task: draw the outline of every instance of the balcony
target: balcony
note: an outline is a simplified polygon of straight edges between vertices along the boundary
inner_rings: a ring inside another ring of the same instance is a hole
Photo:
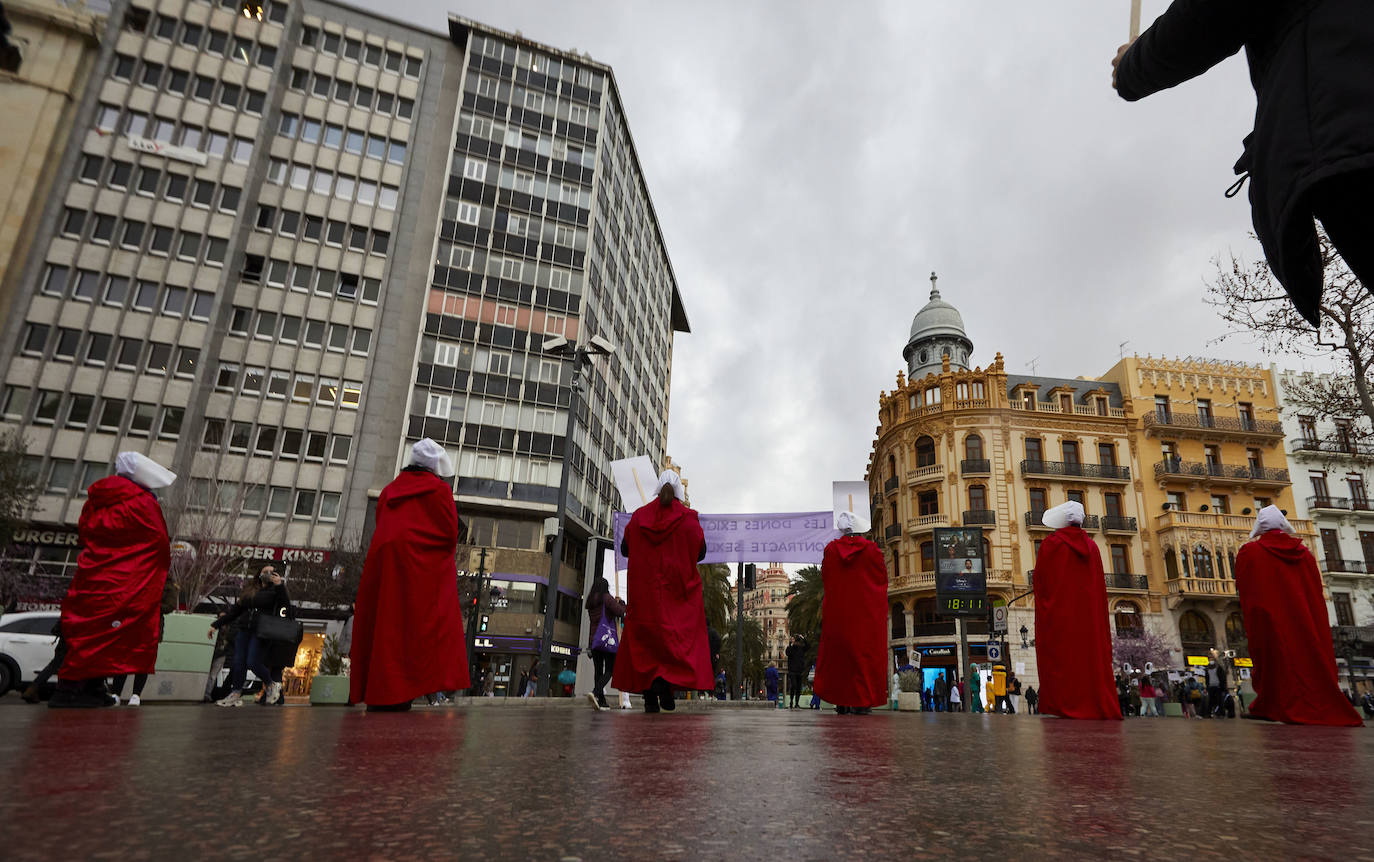
[[[1107,589],[1115,591],[1149,591],[1148,576],[1133,574],[1112,572],[1105,574]]]
[[[945,472],[943,466],[938,464],[922,466],[908,472],[906,477],[908,485],[914,485],[943,480]]]
[[[1281,486],[1290,484],[1289,474],[1287,470],[1244,465],[1230,465],[1217,462],[1210,463],[1173,460],[1156,462],[1154,470],[1155,478],[1161,482],[1173,480],[1201,481],[1205,483]]]
[[[889,542],[894,541],[900,538],[902,533],[902,526],[899,524],[893,524],[886,527],[884,532],[885,538]]]
[[[907,520],[906,527],[908,532],[914,534],[924,532],[928,532],[937,527],[946,527],[950,525],[948,515],[941,513],[923,515]]]
[[[896,492],[899,486],[899,478],[893,475],[884,482],[884,491],[885,495],[890,495]]]
[[[1028,459],[1021,462],[1021,471],[1023,476],[1033,475],[1104,481],[1130,481],[1130,467],[1112,465],[1090,464],[1079,462],[1068,462],[1033,460]]]
[[[1302,439],[1293,444],[1294,453],[1307,452],[1344,455],[1362,459],[1374,459],[1374,444],[1357,442],[1349,440],[1336,440]]]
[[[1282,439],[1285,435],[1280,421],[1208,416],[1157,410],[1144,416],[1144,426],[1147,436],[1153,432],[1157,436],[1165,430],[1173,435],[1205,437],[1209,439],[1227,438],[1241,441]]]
[[[1336,559],[1326,559],[1321,561],[1321,571],[1329,573],[1360,574],[1374,574],[1374,569],[1367,562]]]
[[[910,637],[954,636],[955,632],[955,621],[951,620],[931,623],[915,624],[910,627]]]
[[[1101,520],[1103,532],[1109,532],[1134,533],[1138,532],[1137,521],[1136,517],[1129,517],[1105,515]]]
[[[996,526],[996,515],[995,510],[979,509],[977,510],[967,510],[962,513],[962,524],[965,526]]]
[[[1040,509],[1033,509],[1024,513],[1025,525],[1031,529],[1045,530],[1047,531],[1053,529],[1044,525],[1041,520],[1043,515],[1046,510]]]
[[[1351,499],[1342,497],[1312,496],[1307,498],[1307,508],[1311,511],[1325,510],[1330,511],[1352,511]]]
[[[1165,530],[1177,528],[1194,529],[1222,529],[1242,531],[1248,534],[1254,526],[1255,517],[1217,513],[1194,513],[1171,509],[1156,517],[1156,530]],[[1290,523],[1299,534],[1316,534],[1312,520],[1289,518]]]
[[[978,475],[991,475],[991,461],[988,459],[965,459],[960,462],[960,473],[965,476]]]
[[[1073,404],[1070,409],[1064,409],[1058,402],[1050,401],[1037,401],[1034,407],[1028,406],[1024,401],[1017,399],[1010,402],[1009,407],[1014,410],[1021,410],[1027,412],[1054,413],[1061,414],[1098,417],[1125,418],[1125,408],[1117,407],[1108,407],[1105,414],[1100,411],[1093,406],[1080,404]]]
[[[1168,589],[1170,597],[1179,599],[1186,598],[1217,598],[1236,597],[1235,581],[1226,579],[1182,577],[1168,580]]]

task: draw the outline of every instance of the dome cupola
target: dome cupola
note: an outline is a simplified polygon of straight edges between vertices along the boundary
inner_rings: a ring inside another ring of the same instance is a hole
[[[940,374],[944,357],[948,355],[952,370],[967,370],[973,344],[966,334],[962,317],[955,307],[943,300],[937,286],[937,275],[932,271],[929,301],[913,318],[908,341],[903,351],[908,370],[908,379],[917,380],[931,373]]]

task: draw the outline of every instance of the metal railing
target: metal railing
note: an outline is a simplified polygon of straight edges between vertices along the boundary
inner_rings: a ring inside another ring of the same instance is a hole
[[[967,526],[972,525],[996,525],[996,514],[994,510],[982,509],[977,510],[967,510],[962,513],[962,523]]]
[[[1138,532],[1137,519],[1134,517],[1116,516],[1106,515],[1102,517],[1102,528],[1105,531],[1132,532]]]
[[[1359,443],[1353,441],[1301,439],[1294,443],[1293,447],[1295,451],[1312,451],[1336,454],[1344,454],[1363,457],[1374,457],[1374,444]]]
[[[1149,589],[1148,576],[1135,574],[1110,572],[1105,574],[1107,589],[1118,590],[1134,590],[1145,591]]]
[[[1046,510],[1042,509],[1033,509],[1026,512],[1024,516],[1026,525],[1033,528],[1050,529],[1042,524],[1041,518]]]
[[[1309,510],[1316,509],[1339,510],[1352,510],[1351,499],[1343,497],[1335,497],[1316,495],[1307,498],[1307,506]]]
[[[990,459],[963,459],[960,464],[960,470],[962,475],[979,474],[991,474],[991,464]]]
[[[1334,559],[1323,559],[1321,563],[1321,570],[1329,572],[1351,573],[1358,574],[1369,574],[1374,573],[1374,569],[1368,563],[1361,561]]]
[[[1227,481],[1259,481],[1277,483],[1289,483],[1289,471],[1281,469],[1240,465],[1230,465],[1217,462],[1195,462],[1178,460],[1158,461],[1154,469],[1156,480],[1173,475],[1193,477],[1207,477],[1213,479]]]
[[[1081,526],[1084,530],[1095,530],[1099,529],[1099,516],[1089,514],[1085,514],[1084,520]]]
[[[1162,412],[1157,410],[1145,415],[1144,424],[1146,428],[1153,426],[1164,426],[1177,429],[1213,430],[1224,432],[1234,432],[1270,436],[1285,436],[1281,422],[1272,420],[1260,420],[1228,417],[1206,416],[1168,411]]]
[[[1079,462],[1067,462],[1026,459],[1021,462],[1021,471],[1023,475],[1031,474],[1053,476],[1069,476],[1078,478],[1120,480],[1125,481],[1131,479],[1129,467],[1114,465],[1090,464]]]
[[[884,483],[884,490],[885,494],[889,494],[897,490],[899,483],[898,477],[894,476],[887,479]]]
[[[900,538],[902,531],[902,526],[899,524],[893,524],[886,527],[884,533],[885,539],[889,541]]]

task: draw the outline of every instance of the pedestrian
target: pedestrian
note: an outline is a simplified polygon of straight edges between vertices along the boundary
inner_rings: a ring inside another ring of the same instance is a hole
[[[166,615],[177,609],[178,599],[178,589],[175,582],[169,576],[165,581],[159,609],[160,613],[158,628],[157,642],[160,643],[165,632]],[[148,679],[148,673],[139,673],[134,675],[133,685],[128,702],[129,707],[138,707],[141,703],[141,695]],[[116,698],[120,697],[126,678],[126,674],[117,674],[112,679],[111,689]]]
[[[229,692],[216,704],[225,707],[242,706],[247,672],[251,670],[263,687],[258,701],[267,704],[275,703],[280,694],[280,680],[274,680],[269,655],[273,645],[256,635],[257,621],[261,616],[279,614],[290,604],[281,577],[272,565],[263,566],[251,582],[245,585],[239,599],[230,610],[211,623],[210,635],[223,628],[234,633],[234,649],[229,680]]]
[[[725,671],[722,668],[716,676],[716,681],[715,692],[717,700],[723,701],[727,699],[728,691],[727,680]]]
[[[1025,693],[1027,704],[1028,714],[1035,715],[1039,714],[1038,709],[1038,694],[1033,686],[1028,686]]]
[[[1129,715],[1129,698],[1127,682],[1123,674],[1117,673],[1114,678],[1118,705],[1123,716]]]
[[[530,698],[534,697],[538,684],[538,670],[537,661],[531,664],[528,674],[528,678],[522,698]]]
[[[1183,699],[1185,718],[1199,718],[1199,710],[1203,703],[1205,690],[1198,682],[1195,675],[1190,674],[1184,685]]]
[[[1374,693],[1366,691],[1361,699],[1361,706],[1366,718],[1374,719]]]
[[[812,710],[820,710],[821,706],[821,700],[818,694],[813,691],[807,707]]]
[[[971,712],[980,714],[984,712],[983,703],[981,674],[976,664],[970,664],[968,679],[969,690],[969,697]]]
[[[770,662],[764,673],[765,679],[765,688],[767,700],[776,703],[778,700],[779,678],[778,670],[776,662]]]
[[[170,546],[167,528],[154,491],[169,486],[177,476],[139,453],[122,451],[115,460],[115,475],[95,481],[88,489],[77,526],[81,548],[74,577],[61,606],[60,625],[67,648],[49,708],[103,707],[117,705],[118,699],[107,691],[104,679],[115,674],[154,672],[156,662],[159,608],[170,563]]]
[[[625,530],[620,551],[628,560],[628,607],[635,611],[628,615],[613,675],[616,688],[643,693],[645,713],[675,710],[674,689],[698,690],[712,687],[712,669],[702,581],[697,565],[707,550],[697,513],[685,505],[685,491],[675,470],[663,470],[655,489],[656,498],[634,512]]]
[[[923,689],[922,696],[922,707],[923,711],[930,712],[935,712],[931,686],[927,686]]]
[[[787,666],[787,683],[789,699],[789,708],[800,708],[799,702],[807,669],[807,646],[806,639],[800,635],[794,635],[785,651]]]
[[[1208,704],[1207,713],[1209,718],[1221,717],[1226,705],[1225,698],[1227,675],[1225,666],[1217,649],[1213,648],[1209,652],[1209,663],[1205,671],[1207,683]]]
[[[1083,506],[1074,500],[1043,512],[1042,523],[1055,531],[1041,543],[1035,574],[1035,622],[1040,708],[1046,714],[1079,719],[1121,719],[1121,705],[1113,695],[1112,653],[1105,579],[1099,547],[1081,526],[1085,516]]]
[[[527,671],[522,670],[519,677],[515,696],[523,698],[528,684],[529,677]]]
[[[408,465],[383,489],[376,503],[376,523],[359,585],[351,656],[350,703],[366,703],[369,711],[407,711],[414,699],[429,692],[468,689],[471,685],[457,585],[455,554],[461,527],[449,480],[455,472],[448,454],[430,438],[424,438],[413,444]]]
[[[1138,697],[1143,710],[1142,715],[1147,717],[1151,716],[1158,717],[1160,713],[1157,706],[1153,684],[1151,677],[1147,674],[1139,676],[1138,683]]]
[[[1021,681],[1016,677],[1014,673],[1009,674],[1008,693],[1008,697],[1012,712],[1015,713],[1020,709],[1020,699],[1022,688]]]
[[[947,685],[944,674],[942,671],[936,678],[932,687],[934,709],[937,713],[945,711],[947,702]]]
[[[959,679],[954,683],[958,691],[960,707],[958,711],[962,712],[966,709],[964,705],[967,699],[966,690],[966,685],[964,679]]]
[[[576,672],[570,668],[565,666],[559,673],[557,679],[562,688],[564,697],[571,697],[573,693],[576,680]]]
[[[859,534],[867,531],[868,525],[852,512],[845,511],[836,517],[836,527],[842,535],[825,545],[821,568],[823,585],[821,615],[824,622],[820,635],[813,688],[840,713],[866,714],[887,699],[888,610],[887,603],[888,575],[882,551],[871,541]]]
[[[60,618],[52,626],[51,633],[56,640],[53,657],[36,675],[21,696],[24,701],[35,705],[40,702],[42,689],[61,666],[65,658],[67,649],[66,641],[61,637],[61,626]]]
[[[1006,673],[1004,666],[1000,664],[994,664],[992,674],[992,693],[994,700],[992,712],[1000,714],[1004,712],[1011,713],[1015,711],[1011,709],[1007,698]]]
[[[894,670],[891,681],[891,690],[890,707],[895,712],[899,707],[899,699],[901,691],[900,686],[900,675],[898,671]]]
[[[1130,715],[1138,717],[1142,716],[1143,697],[1138,687],[1138,679],[1131,677],[1127,677],[1126,681],[1128,696],[1128,706]]]
[[[1243,182],[1248,171],[1253,224],[1272,272],[1287,292],[1298,312],[1313,326],[1319,326],[1319,304],[1325,278],[1313,218],[1320,220],[1333,245],[1365,287],[1374,293],[1374,249],[1367,239],[1374,231],[1374,89],[1374,17],[1366,0],[1176,0],[1133,44],[1121,46],[1114,61],[1113,84],[1122,98],[1132,102],[1195,77],[1245,47],[1257,100],[1255,123],[1234,170]]]
[[[592,705],[599,710],[606,710],[610,708],[605,696],[605,686],[611,680],[620,640],[619,621],[625,617],[626,605],[619,598],[611,595],[609,581],[603,576],[596,576],[584,603],[590,626],[588,646],[593,665],[593,689],[587,695]]]
[[[1321,576],[1311,552],[1295,537],[1293,528],[1277,507],[1268,505],[1260,511],[1249,541],[1239,549],[1235,567],[1236,585],[1253,665],[1252,682],[1256,695],[1249,706],[1248,717],[1299,724],[1342,726],[1361,726],[1361,718],[1340,693],[1331,634],[1323,593]]]
[[[962,699],[959,682],[953,682],[948,685],[948,700],[950,712],[962,712]]]

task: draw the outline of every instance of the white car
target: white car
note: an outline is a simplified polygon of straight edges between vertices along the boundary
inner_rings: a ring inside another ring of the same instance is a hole
[[[60,611],[13,612],[0,617],[0,695],[33,679],[53,658],[58,638],[51,632],[60,617]]]

